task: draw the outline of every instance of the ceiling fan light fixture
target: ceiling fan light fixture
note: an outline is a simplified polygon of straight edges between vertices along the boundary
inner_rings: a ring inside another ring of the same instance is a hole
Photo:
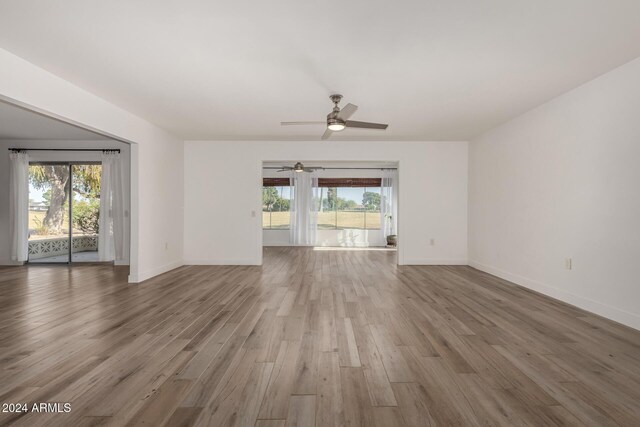
[[[303,172],[304,172],[304,165],[300,162],[298,162],[294,165],[293,170],[293,171],[298,173]]]
[[[338,94],[334,94],[329,97],[334,104],[333,110],[327,115],[326,123],[327,127],[324,133],[321,137],[322,140],[326,140],[331,136],[333,132],[338,132],[342,131],[347,127],[351,128],[370,129],[375,129],[386,130],[388,126],[387,124],[375,123],[350,120],[350,117],[357,111],[358,107],[350,103],[341,108],[338,106],[343,96]],[[299,124],[303,125],[310,124],[321,124],[324,122],[281,122],[281,125],[294,125]],[[304,170],[294,170],[297,172],[305,171]]]

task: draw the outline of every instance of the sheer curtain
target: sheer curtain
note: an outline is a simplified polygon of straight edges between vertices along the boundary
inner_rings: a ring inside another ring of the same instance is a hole
[[[384,169],[381,174],[381,201],[380,205],[381,223],[381,238],[384,243],[388,235],[397,234],[397,213],[398,187],[397,170]]]
[[[118,261],[122,260],[124,255],[125,235],[124,200],[124,181],[122,164],[119,151],[105,151],[102,155],[102,168],[100,202],[99,232],[98,241],[98,253],[100,261]]]
[[[18,262],[27,261],[28,257],[28,193],[29,165],[28,154],[25,152],[13,151],[9,153],[10,159],[9,207],[10,211],[9,217],[11,242],[11,260]]]
[[[290,243],[294,245],[316,245],[317,220],[319,197],[319,193],[318,180],[314,173],[310,173],[304,172],[300,173],[292,172],[291,180],[292,184],[292,193],[290,205]]]

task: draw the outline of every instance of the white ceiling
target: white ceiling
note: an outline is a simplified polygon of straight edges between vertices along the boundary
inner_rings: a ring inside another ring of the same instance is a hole
[[[279,0],[266,1],[148,0],[129,2],[70,0],[63,2],[24,0],[17,2],[0,0],[0,46],[186,139],[318,139],[323,126],[281,127],[279,121],[322,120],[330,110],[329,93],[338,92],[360,108],[352,119],[390,123],[388,131],[347,130],[336,135],[337,139],[468,139],[640,55],[640,0],[457,0],[385,1],[381,0],[323,1]]]
[[[0,101],[0,139],[8,139],[15,140],[19,139],[38,140],[106,140],[108,138],[76,127],[6,103]]]

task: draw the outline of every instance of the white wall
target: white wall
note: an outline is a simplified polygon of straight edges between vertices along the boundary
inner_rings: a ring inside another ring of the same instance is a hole
[[[640,116],[640,58],[586,84],[470,142],[469,176],[469,260],[473,266],[599,314],[640,329]],[[565,258],[573,258],[573,270],[565,270]]]
[[[132,198],[131,215],[131,262],[130,281],[138,282],[182,265],[183,243],[183,150],[182,141],[160,128],[4,50],[0,48],[0,99],[73,123],[116,139],[132,143],[131,150]]]
[[[407,264],[467,264],[467,142],[360,142],[315,141],[299,142],[231,141],[190,141],[185,143],[185,247],[184,257],[187,264],[260,264],[262,252],[261,208],[262,162],[276,160],[293,162],[297,160],[318,161],[399,161],[399,262]],[[432,247],[429,239],[434,239],[435,243]]]
[[[126,245],[123,263],[129,265],[130,215],[130,152],[129,145],[123,142],[107,140],[103,141],[92,140],[88,141],[30,140],[0,140],[0,265],[9,264],[15,264],[10,259],[9,193],[9,148],[116,148],[120,149],[125,171],[125,190],[124,194],[125,204],[125,209],[128,215],[125,233]],[[99,161],[101,156],[100,152],[32,151],[29,154],[30,161]]]
[[[132,145],[132,164],[137,164],[138,172],[133,178],[138,180],[137,189],[134,181],[132,196],[132,212],[138,211],[138,239],[132,239],[132,265],[137,255],[139,268],[137,274],[132,270],[129,278],[131,282],[139,282],[183,265],[183,224],[184,220],[183,199],[184,192],[183,143],[176,140],[159,138],[149,143]]]

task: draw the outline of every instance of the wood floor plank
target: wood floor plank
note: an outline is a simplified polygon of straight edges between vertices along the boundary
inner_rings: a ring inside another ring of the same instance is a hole
[[[255,426],[256,427],[285,427],[286,423],[286,420],[257,420]]]
[[[71,413],[0,413],[0,426],[138,425],[177,426],[208,425],[275,427],[289,425],[343,426],[538,425],[640,426],[640,332],[466,266],[397,266],[395,250],[317,250],[300,247],[276,247],[264,249],[263,266],[184,266],[134,286],[127,284],[127,268],[99,265],[0,267],[0,402],[70,402]]]
[[[155,391],[151,394],[144,404],[134,416],[129,420],[128,425],[135,426],[146,426],[163,425],[168,419],[176,408],[178,403],[189,388],[191,384],[192,380],[168,380]]]
[[[298,359],[300,347],[300,342],[293,342],[281,341],[280,351],[274,365],[267,391],[268,398],[263,401],[259,414],[259,419],[287,419],[289,400],[294,388],[295,374],[294,367]]]
[[[243,426],[249,426],[254,424],[257,419],[260,407],[264,399],[272,372],[274,363],[256,363],[254,366],[240,398],[238,425]]]
[[[316,395],[318,375],[318,361],[322,353],[319,349],[318,332],[311,330],[304,333],[301,343],[299,355],[295,368],[293,394],[311,394]]]
[[[423,396],[422,386],[417,383],[395,383],[391,385],[397,399],[401,414],[406,425],[411,427],[426,426],[435,426],[436,423],[429,411],[427,400]]]
[[[340,372],[339,356],[335,353],[325,352],[320,355],[318,374],[317,403],[316,420],[316,426],[320,427],[329,426],[340,426],[345,424]]]
[[[361,367],[361,364],[351,318],[345,317],[341,320],[343,321],[337,320],[337,330],[338,350],[341,366],[350,367]]]
[[[368,325],[355,325],[354,329],[362,366],[362,370],[366,379],[367,387],[371,401],[373,406],[396,406],[397,404],[383,362]]]
[[[375,343],[382,360],[386,372],[390,382],[410,382],[415,381],[415,377],[405,360],[400,350],[393,343],[384,326],[378,325],[370,325],[370,329]]]
[[[367,385],[362,368],[350,368],[344,367],[340,369],[340,374],[343,400],[344,416],[346,425],[363,426],[369,426],[374,425],[373,407],[370,399]]]
[[[375,422],[375,427],[402,427],[407,426],[398,407],[373,407],[373,414]]]
[[[316,410],[315,406],[316,400],[315,395],[297,395],[291,396],[290,401],[289,410],[286,423],[286,427],[311,427],[315,426],[315,420]]]

